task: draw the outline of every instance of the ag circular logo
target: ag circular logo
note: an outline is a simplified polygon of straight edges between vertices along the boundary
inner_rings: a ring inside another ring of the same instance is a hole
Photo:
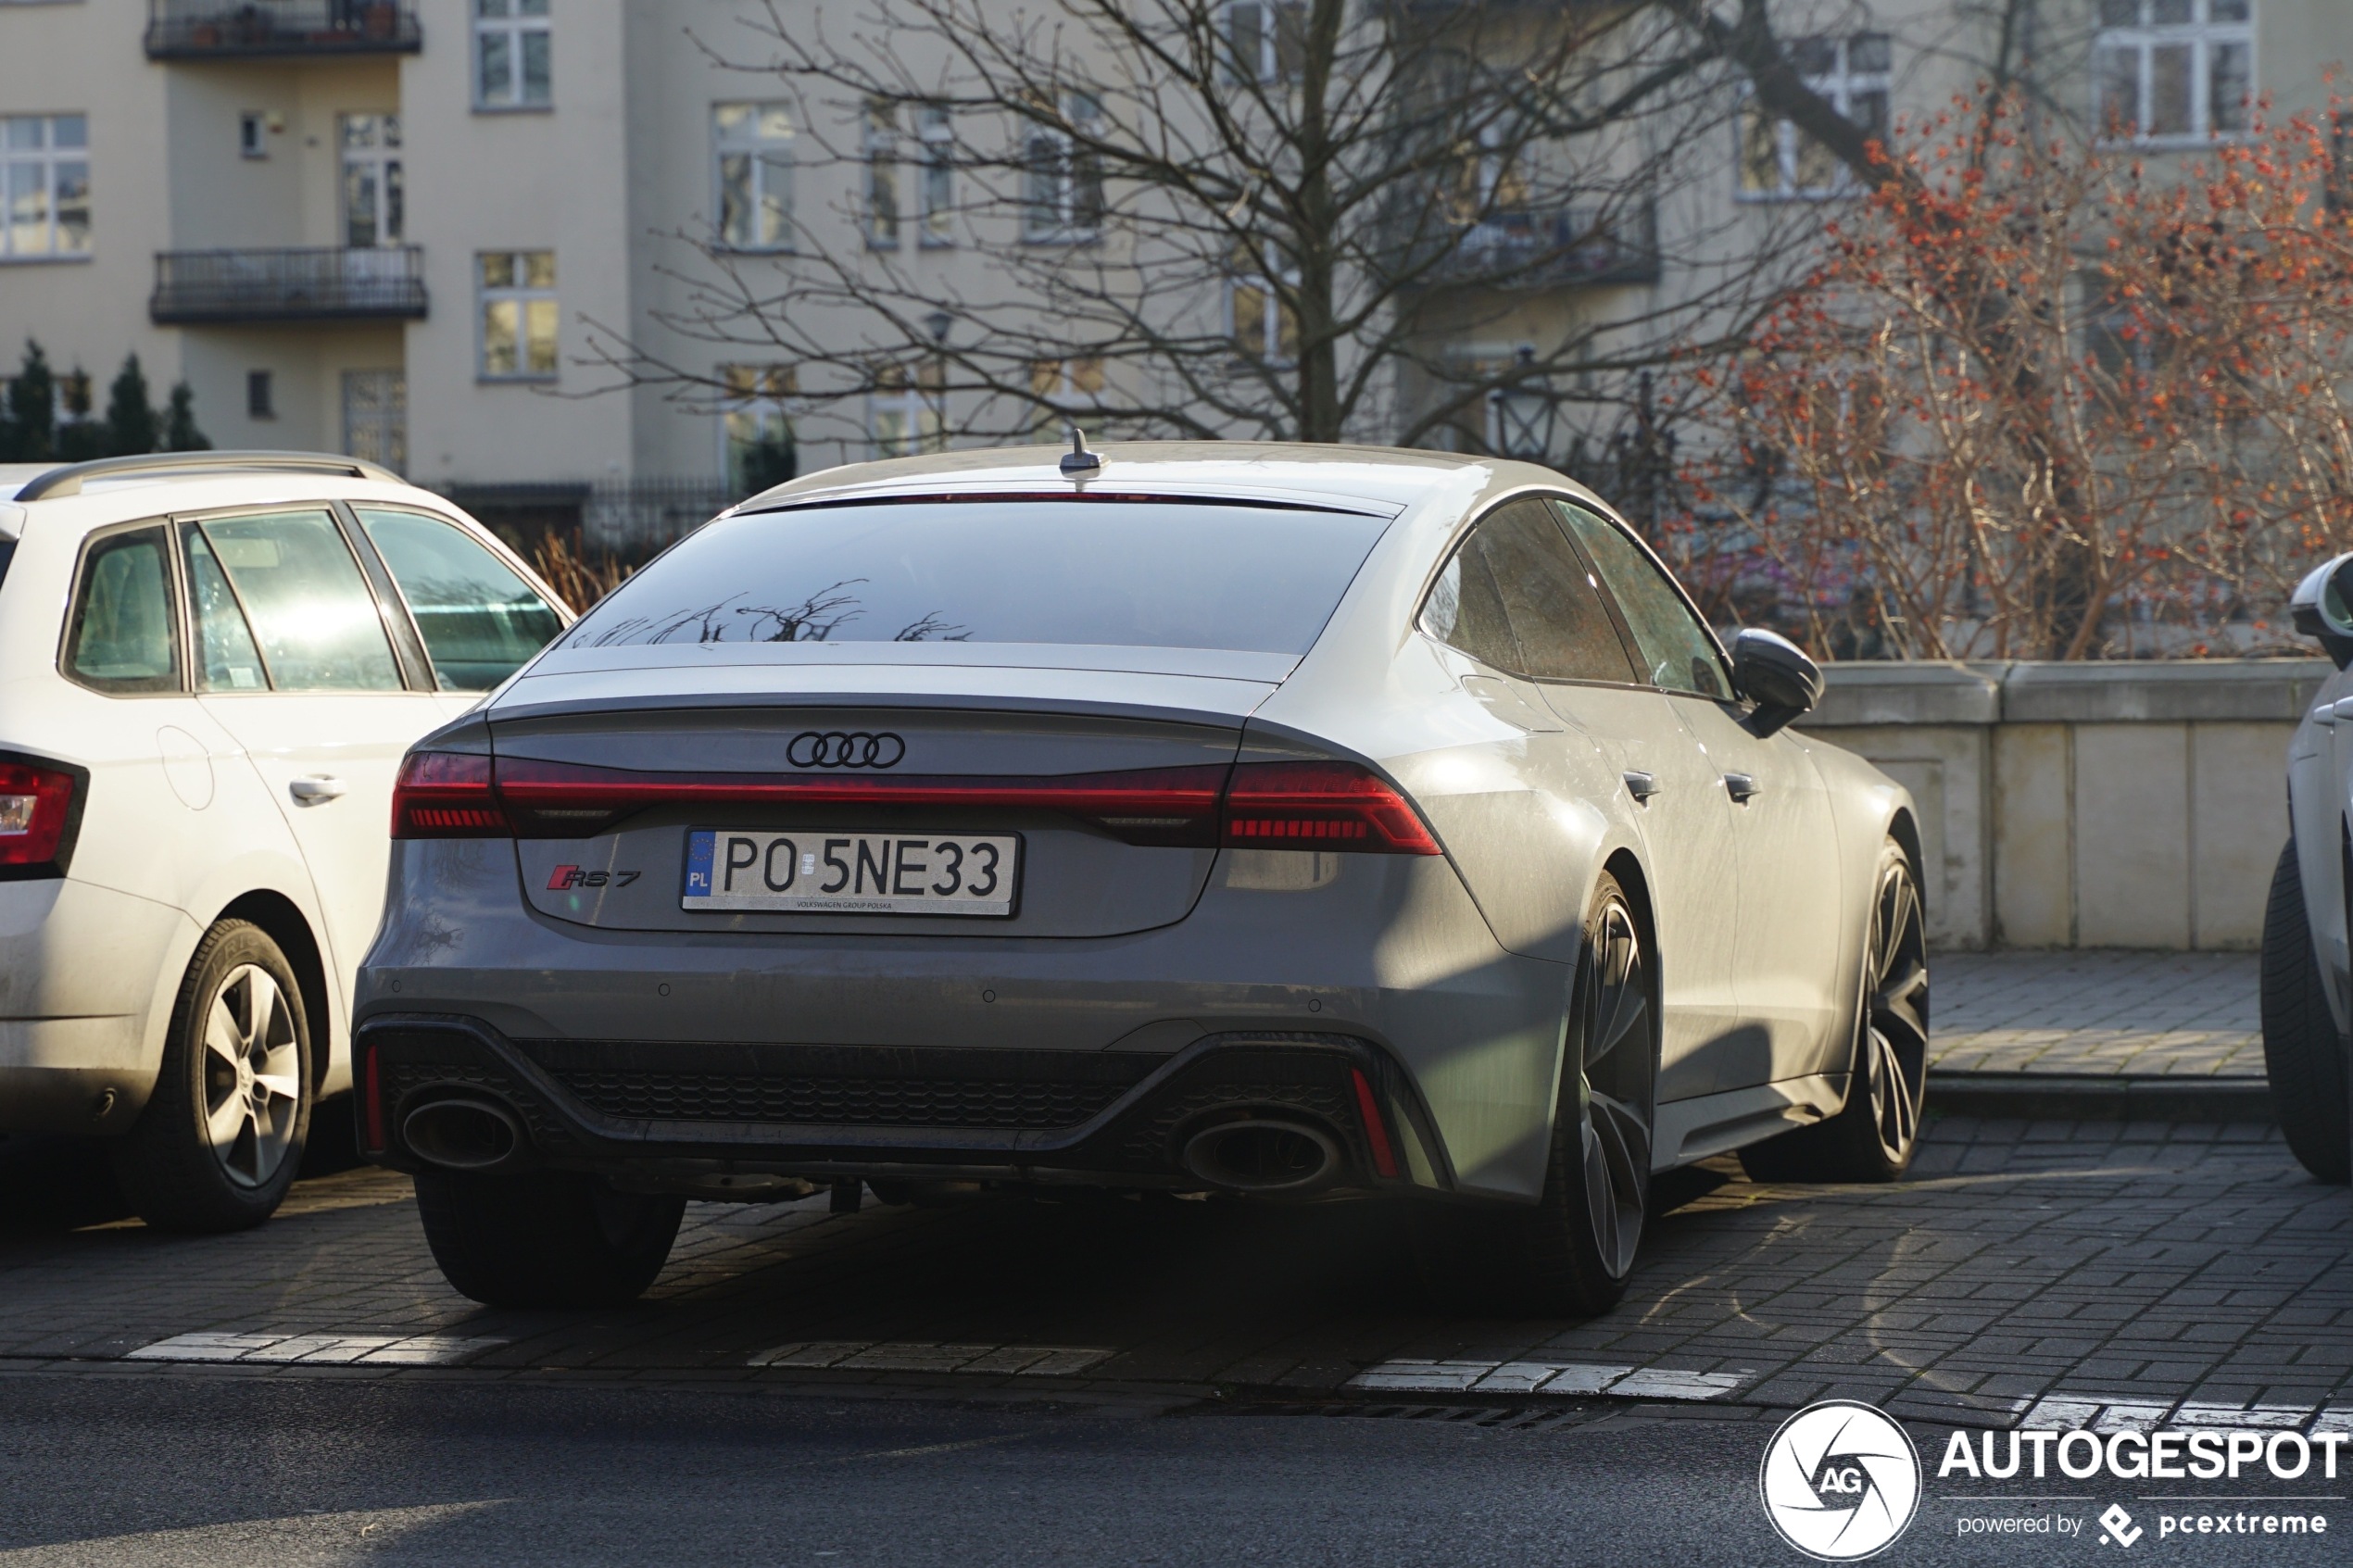
[[[1899,1424],[1868,1403],[1831,1399],[1807,1407],[1784,1422],[1768,1443],[1760,1469],[1759,1486],[1764,1510],[1780,1537],[1798,1550],[1822,1562],[1851,1562],[1873,1556],[1897,1539],[1912,1522],[1920,1495],[1922,1474],[1918,1449]]]
[[[904,740],[895,733],[833,732],[801,732],[787,745],[787,760],[797,768],[887,769],[896,765],[905,755]]]

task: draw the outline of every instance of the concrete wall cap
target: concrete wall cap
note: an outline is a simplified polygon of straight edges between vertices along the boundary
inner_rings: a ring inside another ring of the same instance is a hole
[[[2002,717],[2007,722],[2294,721],[2335,671],[2327,659],[2244,659],[2065,663],[2022,661],[2011,665],[2002,680]]]
[[[1982,671],[1957,661],[1867,661],[1825,665],[1826,690],[1821,703],[1801,721],[1805,729],[1898,724],[1990,725],[1999,721],[2003,713],[1998,681]]]

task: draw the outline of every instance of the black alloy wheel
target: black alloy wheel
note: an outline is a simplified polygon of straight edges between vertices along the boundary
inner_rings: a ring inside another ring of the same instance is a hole
[[[1564,1069],[1543,1192],[1534,1208],[1499,1210],[1418,1205],[1408,1212],[1409,1227],[1426,1293],[1450,1310],[1590,1317],[1607,1311],[1623,1297],[1639,1250],[1649,1206],[1659,1024],[1654,970],[1642,929],[1617,882],[1604,873],[1595,892],[1578,963],[1564,1037]]]
[[[1923,905],[1910,858],[1892,837],[1882,846],[1869,917],[1849,1088],[1843,1110],[1818,1125],[1784,1134],[1741,1150],[1742,1165],[1753,1180],[1767,1181],[1885,1182],[1900,1178],[1912,1161],[1920,1128],[1929,1042],[1929,976]]]

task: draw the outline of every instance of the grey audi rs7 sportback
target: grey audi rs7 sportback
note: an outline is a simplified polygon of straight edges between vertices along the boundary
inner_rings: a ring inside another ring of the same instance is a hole
[[[1400,1199],[1426,1281],[1448,1300],[1584,1314],[1605,1311],[1625,1290],[1657,1172],[1731,1150],[1771,1177],[1884,1181],[1906,1168],[1919,1123],[1928,1016],[1918,825],[1906,792],[1856,757],[1785,728],[1820,696],[1820,673],[1793,645],[1752,630],[1727,652],[1653,553],[1590,491],[1541,466],[1337,445],[1142,445],[958,453],[837,469],[774,488],[726,513],[638,571],[472,713],[417,744],[399,777],[387,912],[359,984],[359,1133],[371,1157],[413,1173],[432,1249],[457,1288],[489,1303],[564,1303],[630,1298],[661,1268],[687,1198],[774,1199],[831,1184],[838,1200],[1085,1186],[1289,1199],[1352,1191]]]

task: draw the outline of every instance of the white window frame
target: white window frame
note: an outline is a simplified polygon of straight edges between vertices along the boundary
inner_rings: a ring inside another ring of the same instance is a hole
[[[916,110],[921,156],[916,181],[918,244],[930,249],[954,245],[953,225],[955,151],[954,128],[950,108],[945,104],[922,104]]]
[[[91,168],[87,114],[71,112],[0,116],[0,264],[89,260],[94,247],[90,203]],[[61,177],[77,169],[81,180],[82,243],[79,249],[63,249],[58,196]],[[14,219],[15,193],[20,188],[39,191],[42,214],[37,240],[19,249],[19,226]],[[75,139],[60,145],[60,134],[69,134]]]
[[[868,249],[894,250],[900,247],[906,209],[900,180],[900,135],[897,103],[885,99],[872,99],[863,107],[862,144],[862,195],[860,214]]]
[[[1103,358],[1098,355],[1079,355],[1033,363],[1031,377],[1033,394],[1042,401],[1034,408],[1033,430],[1042,441],[1058,442],[1063,438],[1068,425],[1107,407],[1108,378]]]
[[[477,359],[477,381],[491,383],[546,383],[559,380],[560,364],[560,317],[554,250],[523,249],[475,253]],[[490,334],[488,319],[491,306],[497,303],[516,304],[515,370],[493,371],[489,362]],[[528,366],[530,306],[545,302],[556,310],[553,361],[547,370],[535,370]],[[543,255],[547,257],[550,281],[543,286],[519,282],[505,285],[493,285],[486,281],[483,264],[492,256],[510,257],[511,276],[521,279],[526,270],[525,257]]]
[[[936,360],[911,371],[904,367],[887,368],[867,397],[867,428],[873,458],[879,459],[947,450],[944,409]]]
[[[1228,82],[1272,83],[1296,75],[1299,62],[1284,58],[1286,43],[1303,49],[1307,7],[1305,0],[1228,0],[1217,12],[1218,40],[1224,58],[1220,74]],[[1254,42],[1244,34],[1245,24],[1255,36]],[[1255,54],[1254,61],[1244,56]]]
[[[1099,239],[1103,202],[1102,180],[1099,166],[1090,176],[1080,169],[1078,150],[1072,136],[1054,125],[1032,123],[1025,131],[1022,203],[1022,240],[1031,245],[1083,245]],[[1102,119],[1100,101],[1093,94],[1074,91],[1063,97],[1063,116],[1074,126],[1099,127]],[[1080,193],[1091,182],[1094,194],[1090,203]],[[1095,221],[1086,221],[1088,206],[1093,207]]]
[[[1856,103],[1877,94],[1883,132],[1892,95],[1892,38],[1886,33],[1864,31],[1832,37],[1792,40],[1783,45],[1785,54],[1801,45],[1830,44],[1833,51],[1831,69],[1801,77],[1810,89],[1830,101],[1842,117],[1856,120]],[[1770,190],[1750,186],[1748,137],[1752,117],[1762,112],[1752,93],[1746,94],[1734,129],[1736,139],[1735,179],[1737,198],[1746,202],[1768,202],[1836,198],[1856,195],[1861,187],[1843,163],[1834,164],[1829,184],[1808,186],[1798,183],[1799,160],[1805,138],[1793,122],[1776,118],[1771,123],[1780,183]],[[1883,55],[1887,64],[1875,69],[1856,69],[1853,60],[1858,45],[1869,43]]]
[[[472,0],[472,64],[473,107],[478,112],[543,111],[552,107],[553,83],[551,0]],[[524,54],[526,38],[535,34],[545,40],[547,60],[547,97],[525,98]],[[488,41],[495,36],[504,39],[507,50],[507,78],[503,94],[489,93],[484,77]]]
[[[2213,20],[2217,0],[2185,0],[2190,20],[2159,23],[2156,7],[2166,0],[2133,0],[2138,18],[2133,26],[2101,24],[2094,37],[2091,71],[2094,127],[2100,139],[2112,144],[2187,145],[2246,135],[2257,94],[2256,0],[2245,0],[2246,19]],[[2159,49],[2186,48],[2190,73],[2189,123],[2184,131],[2158,133],[2153,128],[2155,62]],[[2217,130],[2211,99],[2216,51],[2234,45],[2244,51],[2247,94],[2238,111],[2239,125]],[[2110,137],[2109,107],[2105,100],[2110,57],[2120,54],[2131,56],[2135,77],[2135,115],[2132,134]],[[2235,10],[2231,0],[2221,1]]]
[[[351,170],[356,167],[372,167],[374,184],[372,222],[377,235],[372,248],[396,248],[404,244],[405,190],[400,116],[395,111],[359,111],[337,115],[338,171],[341,182],[338,193],[340,228],[346,248],[358,248],[351,244]],[[351,132],[357,122],[371,122],[371,142],[356,149],[350,143]]]
[[[738,254],[780,254],[793,251],[795,135],[788,107],[781,103],[730,100],[711,105],[713,148],[712,223],[717,248]],[[726,226],[726,162],[733,157],[746,158],[751,233],[748,239],[729,235]],[[773,203],[779,221],[777,236],[772,242],[760,235],[761,220]],[[732,128],[724,122],[730,111],[741,111],[739,124]],[[774,132],[770,121],[781,116],[782,132]]]

